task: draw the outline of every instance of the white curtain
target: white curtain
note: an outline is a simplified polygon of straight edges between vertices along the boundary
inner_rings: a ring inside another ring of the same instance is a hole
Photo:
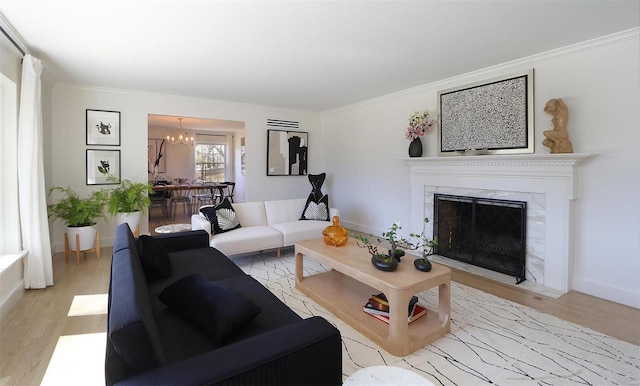
[[[22,248],[29,251],[24,261],[25,265],[24,278],[25,288],[44,288],[53,284],[52,256],[49,233],[46,200],[46,189],[44,181],[42,108],[41,95],[41,78],[42,66],[41,61],[28,54],[23,58],[20,104],[18,122],[18,172],[19,206],[22,240]]]

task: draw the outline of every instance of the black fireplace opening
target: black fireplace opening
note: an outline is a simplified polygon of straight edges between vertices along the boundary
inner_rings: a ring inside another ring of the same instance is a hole
[[[488,269],[515,277],[517,285],[525,280],[526,240],[526,202],[449,195],[434,194],[434,237],[437,237],[438,243],[435,249],[435,253],[442,256]]]

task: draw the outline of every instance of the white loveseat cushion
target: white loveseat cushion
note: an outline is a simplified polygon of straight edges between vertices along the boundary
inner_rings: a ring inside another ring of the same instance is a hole
[[[294,244],[299,241],[323,237],[321,232],[328,226],[332,224],[328,221],[312,220],[300,220],[291,222],[269,225],[272,227],[283,233],[283,246],[289,246]]]
[[[264,202],[247,202],[243,203],[231,203],[236,213],[237,219],[239,220],[241,227],[247,227],[268,225],[267,220],[267,216],[265,210]]]
[[[210,245],[219,250],[227,256],[237,254],[256,251],[278,248],[282,246],[283,238],[282,233],[275,229],[265,225],[257,226],[242,227],[225,233],[217,234],[211,239]]]
[[[288,200],[283,200],[265,201],[264,203],[268,226],[271,225],[296,221],[300,219],[306,203],[306,199],[290,199]]]

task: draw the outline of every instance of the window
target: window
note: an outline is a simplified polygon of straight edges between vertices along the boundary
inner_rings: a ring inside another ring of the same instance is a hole
[[[195,173],[196,179],[207,182],[221,182],[225,181],[226,171],[226,155],[226,145],[219,143],[198,143],[195,147]]]

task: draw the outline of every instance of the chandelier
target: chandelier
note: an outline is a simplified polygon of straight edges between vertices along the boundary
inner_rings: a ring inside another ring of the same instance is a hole
[[[189,135],[185,132],[184,137],[181,133],[177,138],[169,135],[167,135],[167,142],[171,145],[176,145],[180,144],[185,145],[194,145],[194,137]],[[184,130],[182,126],[182,117],[176,119],[180,120],[179,121],[179,132],[183,132]]]

